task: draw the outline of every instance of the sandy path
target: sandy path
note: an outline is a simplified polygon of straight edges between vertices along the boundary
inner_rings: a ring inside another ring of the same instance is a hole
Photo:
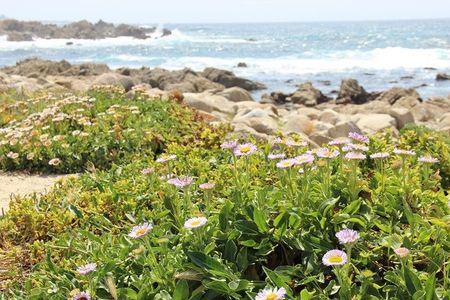
[[[60,179],[69,176],[67,175],[31,175],[16,173],[0,173],[0,215],[7,210],[9,201],[12,195],[24,195],[34,193],[43,193],[54,185],[54,183]]]

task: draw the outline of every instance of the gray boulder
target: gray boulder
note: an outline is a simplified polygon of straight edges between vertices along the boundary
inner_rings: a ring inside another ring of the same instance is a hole
[[[123,87],[126,91],[130,91],[135,84],[135,83],[131,77],[122,75],[115,73],[106,73],[101,75],[100,75],[93,81],[92,85],[110,85]]]
[[[297,104],[301,104],[309,107],[329,101],[330,99],[324,95],[323,95],[321,91],[313,87],[312,83],[311,82],[308,82],[301,84],[297,90],[290,97],[292,102]]]
[[[443,81],[450,80],[450,75],[448,74],[442,73],[440,73],[436,75],[436,80],[439,81]]]
[[[207,68],[202,72],[202,76],[214,82],[221,84],[227,88],[232,87],[240,87],[248,91],[264,89],[267,87],[264,84],[252,81],[244,78],[238,77],[231,71],[223,70],[215,68]]]
[[[371,100],[371,96],[363,87],[359,85],[358,81],[354,79],[346,79],[342,80],[340,90],[338,94],[336,102],[340,104],[345,104],[349,103],[358,104],[362,104],[367,102]]]
[[[246,90],[242,88],[238,87],[231,87],[217,93],[217,95],[223,96],[224,97],[233,102],[252,101],[254,101],[250,93]]]

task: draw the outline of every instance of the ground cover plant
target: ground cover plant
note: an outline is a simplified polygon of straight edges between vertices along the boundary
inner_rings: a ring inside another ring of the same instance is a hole
[[[280,137],[270,142],[225,138],[226,131],[193,120],[190,127],[203,129],[187,142],[177,136],[167,140],[162,153],[147,152],[114,162],[102,170],[93,170],[62,183],[44,197],[19,197],[12,202],[9,213],[0,220],[0,238],[3,261],[8,271],[8,282],[4,287],[4,299],[343,299],[449,299],[449,221],[448,172],[450,143],[445,135],[421,128],[406,128],[398,138],[387,132],[370,137],[351,132],[349,137],[334,140],[321,148],[313,148],[297,137]],[[153,100],[153,109],[164,109],[165,101]],[[192,112],[171,101],[175,111]]]
[[[129,100],[122,89],[110,87],[96,87],[84,95],[62,94],[45,94],[17,100],[19,96],[8,94],[1,97],[0,106],[1,117],[0,138],[0,169],[8,171],[19,170],[50,173],[72,173],[81,172],[89,168],[104,169],[109,168],[111,164],[138,153],[140,156],[162,151],[164,143],[175,142],[186,143],[197,134],[202,132],[202,123],[194,122],[196,114],[172,101],[155,101],[136,92],[136,96]]]

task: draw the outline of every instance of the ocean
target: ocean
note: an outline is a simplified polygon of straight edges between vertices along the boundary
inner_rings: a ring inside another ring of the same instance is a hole
[[[394,86],[415,87],[424,98],[432,96],[446,96],[450,94],[450,81],[435,82],[435,77],[438,72],[450,72],[450,20],[413,20],[409,21],[300,23],[221,24],[170,24],[158,25],[173,30],[173,35],[159,39],[157,32],[151,39],[139,40],[126,37],[98,40],[49,40],[41,39],[31,42],[7,42],[5,37],[0,37],[0,65],[10,65],[19,60],[29,57],[38,57],[55,60],[65,59],[73,63],[95,62],[108,64],[111,68],[144,66],[177,69],[188,67],[198,71],[210,66],[231,70],[238,75],[265,83],[268,87],[267,92],[276,90],[286,92],[293,92],[299,83],[310,81],[318,88],[327,93],[337,90],[343,78],[355,78],[369,91],[380,91]],[[244,62],[249,66],[245,68],[237,68],[238,62]],[[65,45],[70,41],[74,45]]]

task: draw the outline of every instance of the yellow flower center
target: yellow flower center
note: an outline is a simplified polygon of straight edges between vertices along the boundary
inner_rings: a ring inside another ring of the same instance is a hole
[[[276,293],[272,292],[271,292],[266,296],[266,300],[276,300],[278,299],[278,295]]]
[[[247,153],[251,151],[249,150],[251,150],[249,146],[244,146],[240,148],[240,151],[243,153]]]
[[[343,260],[341,256],[337,255],[333,256],[330,256],[329,258],[329,262],[332,263],[338,264],[343,262]]]
[[[144,228],[139,228],[136,232],[138,236],[142,236],[142,235],[146,234],[147,230]]]
[[[191,226],[196,226],[194,227],[201,225],[200,221],[198,220],[194,220],[191,222]]]

